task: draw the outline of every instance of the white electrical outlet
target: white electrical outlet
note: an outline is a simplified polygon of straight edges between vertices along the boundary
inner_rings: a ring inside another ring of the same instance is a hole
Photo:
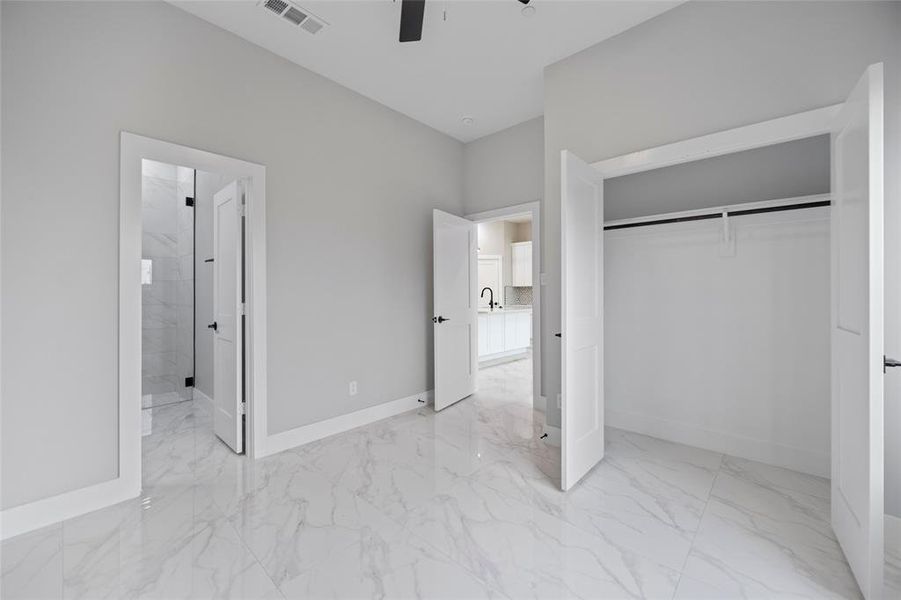
[[[357,395],[358,391],[358,386],[357,381],[351,381],[349,384],[349,396],[353,396]]]

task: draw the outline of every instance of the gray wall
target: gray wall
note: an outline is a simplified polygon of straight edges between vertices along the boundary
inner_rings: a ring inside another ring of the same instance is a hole
[[[545,181],[543,265],[549,276],[544,324],[544,384],[548,398],[555,397],[560,388],[559,343],[548,334],[560,326],[560,151],[567,148],[590,162],[650,147],[841,102],[869,64],[882,61],[886,69],[886,286],[887,354],[901,354],[901,295],[897,273],[901,272],[901,236],[896,228],[901,216],[901,185],[898,166],[901,155],[899,72],[901,65],[901,3],[825,2],[690,2],[545,69]],[[887,460],[887,510],[901,515],[901,405],[901,376],[886,377],[886,426],[896,428],[886,436]],[[549,401],[548,420],[559,424],[559,413]]]
[[[605,220],[614,220],[751,202],[827,193],[830,189],[830,136],[819,136],[781,144],[605,180],[604,184]]]
[[[195,224],[195,388],[212,398],[213,394],[213,335],[207,325],[213,322],[213,274],[212,263],[203,262],[213,256],[213,195],[230,183],[230,179],[223,175],[196,170]]]
[[[117,292],[119,172],[119,132],[125,130],[260,163],[267,166],[269,313],[269,430],[277,432],[431,388],[431,210],[462,211],[462,144],[164,3],[2,3],[2,324],[2,507],[6,508],[113,478],[117,472]],[[346,383],[358,379],[360,394],[349,399]]]
[[[505,207],[541,199],[544,192],[544,120],[539,117],[466,144],[464,148],[464,203],[467,213]]]

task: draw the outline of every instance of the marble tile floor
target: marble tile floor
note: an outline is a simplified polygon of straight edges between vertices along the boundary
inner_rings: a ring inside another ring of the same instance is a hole
[[[144,493],[138,498],[3,542],[0,594],[3,598],[665,598],[858,598],[857,588],[828,525],[828,482],[822,479],[614,429],[608,430],[607,458],[567,495],[558,491],[560,451],[538,441],[544,416],[533,412],[521,376],[532,377],[528,360],[484,370],[479,393],[439,414],[424,408],[254,462],[231,453],[211,432],[211,410],[201,400],[152,409],[151,431],[144,439]]]
[[[901,598],[901,543],[896,539],[886,539],[886,557],[885,580],[886,590],[885,597],[889,599],[896,598]]]

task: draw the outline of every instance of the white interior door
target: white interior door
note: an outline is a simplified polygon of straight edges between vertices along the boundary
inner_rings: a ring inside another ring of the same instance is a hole
[[[440,410],[472,394],[476,390],[477,350],[477,229],[473,222],[435,209],[433,214],[434,278],[434,343],[435,411]]]
[[[562,488],[567,491],[604,457],[604,377],[603,332],[604,320],[603,269],[604,265],[603,226],[603,189],[600,174],[581,159],[567,151],[562,151],[561,225],[562,243],[562,430]]]
[[[213,398],[215,410],[214,419],[214,432],[237,453],[243,452],[243,377],[242,360],[243,348],[241,283],[242,279],[241,208],[242,200],[237,182],[232,182],[214,195],[213,242],[213,295],[214,375]]]
[[[883,86],[882,64],[869,67],[848,98],[837,119],[832,138],[832,388],[831,516],[833,528],[864,596],[871,599],[881,597],[883,574],[883,495],[884,491],[883,418]]]

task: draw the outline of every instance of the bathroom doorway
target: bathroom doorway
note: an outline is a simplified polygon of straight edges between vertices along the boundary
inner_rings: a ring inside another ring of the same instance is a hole
[[[193,415],[193,421],[208,423],[215,434],[236,453],[244,452],[244,379],[243,366],[245,329],[244,316],[244,217],[245,181],[232,175],[195,169],[148,159],[142,159],[142,256],[141,260],[142,316],[142,420],[144,436],[152,434],[160,421],[167,422],[174,409],[162,409],[178,403],[194,403],[194,407],[182,408],[181,413]]]
[[[193,452],[199,452],[198,439],[208,440],[201,448],[220,454],[244,453],[256,457],[266,454],[266,295],[265,166],[124,132],[121,137],[120,255],[119,288],[119,484],[124,497],[133,497],[168,469],[193,468],[199,459],[178,461],[167,444],[183,437],[193,440]]]

